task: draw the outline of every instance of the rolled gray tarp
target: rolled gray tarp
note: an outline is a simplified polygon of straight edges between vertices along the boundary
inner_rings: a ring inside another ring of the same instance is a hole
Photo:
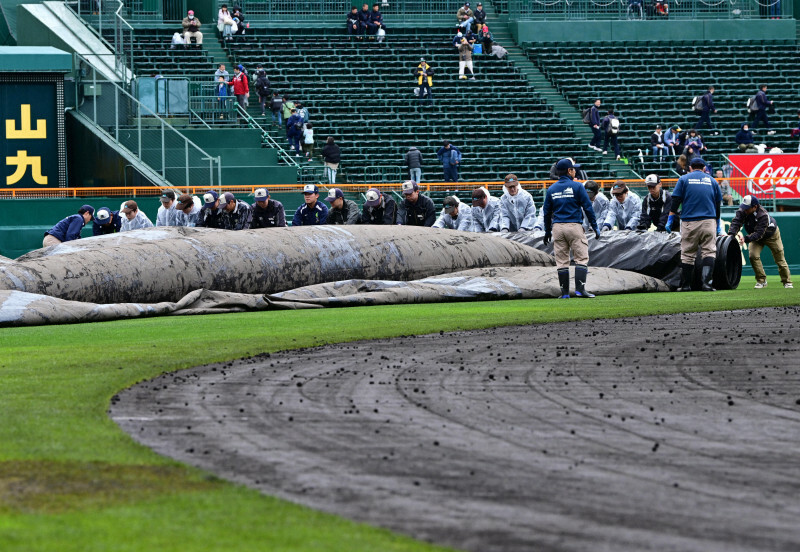
[[[0,290],[0,326],[22,326],[87,322],[166,315],[183,315],[268,310],[376,305],[541,298],[556,298],[561,294],[554,267],[492,267],[467,270],[408,282],[381,280],[348,280],[306,286],[269,296],[205,290],[194,290],[176,302],[99,304],[67,300],[13,290]],[[590,269],[587,288],[591,293],[602,294],[669,291],[669,287],[660,280],[631,272],[605,268]]]
[[[274,228],[236,232],[203,228],[159,227],[72,241],[34,251],[13,261],[0,263],[0,288],[90,303],[143,303],[176,302],[191,292],[200,289],[248,294],[272,294],[302,286],[352,279],[409,281],[471,268],[514,266],[555,266],[551,256],[522,244],[483,234],[404,226],[311,226],[288,228]]]

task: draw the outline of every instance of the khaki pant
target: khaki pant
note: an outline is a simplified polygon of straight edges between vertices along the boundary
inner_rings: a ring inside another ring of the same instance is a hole
[[[751,242],[748,247],[749,257],[757,282],[766,282],[766,276],[760,256],[764,246],[769,248],[778,267],[780,276],[782,283],[791,283],[791,278],[788,264],[785,259],[784,250],[780,234],[780,230],[777,228],[775,234],[770,238],[756,242]]]
[[[203,43],[203,33],[199,31],[189,32],[191,31],[185,31],[183,36],[187,44],[191,44],[191,38],[195,38],[197,44],[200,45]]]
[[[49,234],[44,235],[43,243],[43,247],[46,247],[59,244],[62,243],[62,242],[53,236]]]
[[[588,265],[589,260],[588,249],[588,242],[586,236],[580,223],[554,223],[552,233],[556,263],[558,268],[565,268],[570,266],[570,250],[571,250],[576,264],[584,265]]]
[[[701,257],[704,259],[709,257],[714,258],[716,255],[716,231],[717,227],[715,219],[703,219],[698,221],[687,221],[681,220],[681,260],[682,264],[690,264],[694,266],[698,249],[701,249]]]

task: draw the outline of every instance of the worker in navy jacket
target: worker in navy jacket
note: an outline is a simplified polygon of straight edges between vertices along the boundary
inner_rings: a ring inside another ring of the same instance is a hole
[[[79,209],[77,214],[71,215],[61,220],[57,224],[44,234],[43,247],[54,245],[64,242],[80,239],[83,227],[93,218],[94,208],[90,205],[84,205]]]
[[[436,213],[433,201],[428,197],[420,193],[419,186],[416,182],[410,180],[402,183],[402,193],[405,199],[398,205],[396,222],[400,225],[410,225],[431,227],[436,220]]]
[[[767,116],[767,110],[775,103],[767,98],[766,92],[768,88],[767,85],[761,85],[755,96],[755,102],[758,109],[756,113],[753,125],[753,130],[758,129],[759,124],[762,119],[768,130],[767,134],[772,135],[776,133],[771,130],[771,125]]]
[[[720,221],[720,210],[722,199],[721,189],[715,179],[705,172],[706,163],[701,157],[697,156],[690,161],[691,172],[680,177],[672,193],[672,203],[665,230],[671,233],[678,210],[682,205],[681,216],[681,252],[682,278],[680,291],[691,291],[694,274],[694,267],[698,249],[700,249],[702,261],[702,291],[715,291],[712,285],[713,274],[716,254],[716,236],[721,233]]]
[[[368,26],[367,34],[373,35],[377,34],[379,28],[383,28],[385,31],[385,27],[383,23],[382,15],[380,12],[380,4],[373,4],[373,10],[370,15],[370,20]]]
[[[326,205],[319,201],[319,191],[317,186],[313,184],[308,184],[304,186],[303,193],[305,202],[296,211],[293,218],[292,226],[314,225],[319,225],[326,224],[329,210]]]
[[[371,22],[371,12],[369,11],[369,7],[367,3],[364,3],[361,10],[358,13],[359,22],[362,32],[366,32]]]
[[[595,296],[585,290],[589,259],[588,248],[588,241],[582,227],[584,212],[597,239],[601,238],[592,204],[583,185],[574,180],[577,167],[570,158],[559,160],[556,166],[559,179],[547,189],[542,209],[545,232],[543,243],[547,244],[552,238],[562,298],[569,298],[569,268],[571,251],[575,262],[575,280],[576,298],[591,298]]]
[[[700,103],[701,113],[700,118],[694,128],[698,130],[702,128],[703,124],[707,124],[710,129],[714,130],[713,124],[710,118],[710,113],[712,112],[717,113],[713,100],[713,95],[715,90],[714,86],[710,86],[706,94],[702,96]]]
[[[601,120],[599,110],[601,103],[601,99],[596,99],[590,109],[589,120],[589,125],[593,133],[593,137],[589,145],[590,148],[598,151],[602,151],[600,145],[603,139],[601,125]]]
[[[118,211],[112,211],[107,207],[101,207],[96,212],[93,219],[93,236],[105,235],[120,232],[121,228],[121,218]]]

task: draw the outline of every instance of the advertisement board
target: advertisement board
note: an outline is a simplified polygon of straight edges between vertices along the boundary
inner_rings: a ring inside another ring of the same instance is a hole
[[[763,199],[774,197],[779,200],[784,199],[800,199],[800,154],[733,154],[728,157],[733,170],[730,181],[731,185],[741,196],[750,195]]]

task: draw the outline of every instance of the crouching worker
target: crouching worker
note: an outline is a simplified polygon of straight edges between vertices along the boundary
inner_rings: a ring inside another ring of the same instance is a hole
[[[472,215],[472,208],[466,204],[459,201],[458,197],[454,196],[447,196],[443,202],[443,208],[439,217],[433,225],[434,228],[439,228],[452,229],[464,231],[472,231],[473,222]]]
[[[111,209],[107,207],[101,207],[96,212],[93,219],[93,236],[100,236],[120,232],[122,221],[118,211],[111,211]]]
[[[778,267],[781,280],[785,288],[793,288],[789,267],[784,254],[784,249],[779,229],[775,220],[760,204],[755,196],[748,195],[744,197],[742,202],[729,228],[728,235],[736,236],[741,244],[749,244],[748,251],[751,264],[755,274],[756,280],[755,289],[767,288],[766,276],[760,256],[764,246],[769,248]],[[748,234],[743,238],[738,234],[743,225]]]
[[[571,251],[575,261],[575,296],[581,298],[591,298],[596,297],[585,290],[589,259],[588,250],[588,241],[582,227],[584,213],[597,239],[601,238],[592,204],[583,185],[574,180],[577,167],[570,159],[562,159],[556,165],[556,173],[560,178],[548,188],[542,210],[545,229],[544,245],[553,239],[554,250],[562,299],[569,298],[569,268]]]
[[[80,239],[82,229],[87,223],[93,219],[94,209],[91,205],[84,205],[79,209],[77,214],[71,215],[61,220],[57,224],[44,234],[43,247],[46,247],[64,242]]]
[[[672,193],[672,201],[665,231],[671,232],[677,216],[677,212],[682,204],[681,217],[681,256],[682,276],[679,291],[691,291],[694,277],[695,258],[699,248],[702,258],[702,291],[715,291],[712,284],[716,252],[716,236],[721,233],[720,220],[720,208],[722,200],[721,190],[715,179],[705,172],[705,161],[697,155],[690,162],[692,172],[680,177]]]
[[[153,227],[153,224],[143,211],[139,210],[137,202],[133,200],[129,200],[123,204],[120,212],[124,214],[125,218],[121,223],[120,232],[124,232],[139,229]]]

